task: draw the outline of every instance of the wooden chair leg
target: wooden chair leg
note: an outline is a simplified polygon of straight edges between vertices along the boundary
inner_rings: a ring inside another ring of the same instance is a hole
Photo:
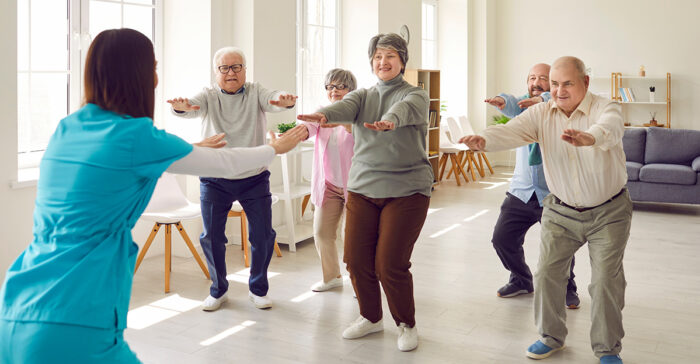
[[[477,167],[474,159],[473,152],[468,155],[471,173],[472,178],[475,182],[476,180],[475,170],[477,169]]]
[[[171,224],[166,224],[165,229],[165,293],[168,293],[170,290],[170,285],[171,259]]]
[[[454,167],[448,171],[448,174],[446,178],[449,179],[453,172],[456,173]],[[457,161],[458,165],[460,160],[461,160],[460,156],[461,157],[462,152],[460,152],[456,154]]]
[[[450,154],[450,158],[452,163],[452,170],[456,170],[455,171],[458,169],[458,165],[457,163],[455,154]],[[456,172],[455,174],[455,178],[458,186],[461,186],[460,179],[459,181],[459,176]]]
[[[477,171],[482,178],[485,177],[484,167],[483,166],[483,162],[481,158],[481,154],[477,152],[478,153],[474,153],[475,157],[474,156],[475,163],[477,166]],[[478,162],[477,160],[478,158]]]
[[[461,165],[461,160],[458,159],[457,162],[457,171],[455,172],[455,176],[459,175],[458,174],[458,173],[462,175],[466,183],[470,182],[467,176],[467,175]],[[465,157],[466,159],[466,156]]]
[[[184,228],[181,223],[177,221],[176,226],[187,246],[191,252],[193,256],[203,272],[207,279],[210,279],[210,275],[207,268],[204,263],[201,259]]]
[[[305,196],[304,196],[302,201],[301,210],[302,211],[301,214],[303,217],[306,208],[310,199],[310,194]]]
[[[494,174],[494,171],[492,167],[489,162],[489,161],[486,156],[483,152],[479,152],[480,157],[483,157],[484,161],[486,164],[489,170],[492,175]]]
[[[137,260],[134,271],[134,275],[136,273],[146,253],[150,247],[156,235],[160,228],[161,224],[157,223],[155,223],[147,240],[137,258]]]
[[[244,253],[244,261],[245,267],[250,267],[249,260],[249,252],[248,239],[247,220],[246,215],[244,211],[242,211],[240,216],[241,222],[241,232],[242,246]]]
[[[274,249],[278,257],[282,257],[281,249],[279,247],[276,239],[275,238],[274,245]]]
[[[439,174],[439,181],[442,181],[445,169],[447,162],[447,158],[448,160],[447,154],[445,154],[443,153],[439,162],[440,173]]]

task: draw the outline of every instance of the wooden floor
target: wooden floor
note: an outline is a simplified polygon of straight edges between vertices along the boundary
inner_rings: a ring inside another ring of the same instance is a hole
[[[211,313],[202,311],[198,306],[207,295],[209,285],[193,259],[175,258],[172,271],[171,294],[163,294],[163,256],[146,258],[135,278],[126,340],[144,363],[534,363],[525,357],[525,350],[538,336],[533,322],[532,295],[504,299],[496,296],[496,290],[507,281],[508,273],[504,270],[491,245],[490,238],[511,175],[501,167],[495,176],[457,187],[453,179],[436,187],[431,203],[431,210],[413,254],[417,326],[420,337],[419,349],[408,353],[399,352],[396,347],[397,332],[385,303],[384,332],[355,340],[341,339],[342,330],[359,315],[350,285],[328,292],[313,294],[308,287],[321,278],[320,264],[312,240],[299,244],[297,253],[290,253],[282,244],[283,258],[272,257],[269,295],[274,301],[274,307],[266,311],[255,309],[247,299],[247,279],[239,246],[231,246],[227,253],[230,282],[229,301],[221,310]],[[628,283],[624,313],[625,336],[621,355],[626,363],[700,363],[700,272],[700,207],[680,205],[635,204],[631,236],[626,250],[625,269]],[[567,310],[569,335],[566,349],[543,361],[547,363],[598,363],[591,350],[588,333],[590,326],[590,299],[586,288],[590,280],[587,250],[585,246],[577,254],[576,278],[582,302],[580,310]],[[536,224],[526,236],[525,252],[533,271],[537,261],[540,226]],[[183,243],[176,236],[172,244]]]

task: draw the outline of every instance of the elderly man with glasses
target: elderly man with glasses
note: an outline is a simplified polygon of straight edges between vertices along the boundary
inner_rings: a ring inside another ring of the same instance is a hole
[[[234,201],[239,200],[249,220],[252,261],[249,282],[249,298],[257,308],[263,309],[272,307],[272,302],[267,296],[268,288],[267,271],[273,251],[276,234],[271,225],[271,198],[269,180],[270,172],[263,168],[243,172],[232,179],[202,177],[200,188],[201,209],[203,220],[203,231],[200,242],[211,273],[212,283],[210,294],[204,301],[202,307],[206,311],[216,311],[227,299],[228,282],[226,278],[225,254],[227,239],[225,235],[225,226],[228,213]],[[176,116],[202,119],[202,135],[206,137],[225,132],[226,147],[253,147],[266,144],[267,123],[265,112],[278,112],[295,107],[296,96],[277,91],[268,90],[257,83],[246,82],[246,65],[244,52],[236,47],[225,47],[216,52],[213,59],[213,67],[217,84],[204,90],[192,98],[177,98],[168,100]]]

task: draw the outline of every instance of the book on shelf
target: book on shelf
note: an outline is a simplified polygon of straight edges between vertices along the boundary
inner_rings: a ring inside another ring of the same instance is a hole
[[[634,94],[632,89],[631,88],[627,88],[628,92],[629,92],[630,100],[633,102],[637,101],[636,100],[636,98]]]
[[[434,110],[430,110],[429,113],[428,126],[429,128],[433,128],[437,126],[436,124],[437,122],[437,112]]]
[[[631,89],[629,88],[623,87],[619,87],[619,92],[621,99],[622,102],[634,102],[637,100],[636,99]]]

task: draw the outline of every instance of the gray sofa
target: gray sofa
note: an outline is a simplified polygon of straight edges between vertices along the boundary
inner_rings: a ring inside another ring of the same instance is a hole
[[[626,128],[623,140],[623,148],[626,155],[626,164],[628,176],[627,186],[633,201],[665,202],[670,203],[700,204],[700,131],[694,130],[657,128]]]

